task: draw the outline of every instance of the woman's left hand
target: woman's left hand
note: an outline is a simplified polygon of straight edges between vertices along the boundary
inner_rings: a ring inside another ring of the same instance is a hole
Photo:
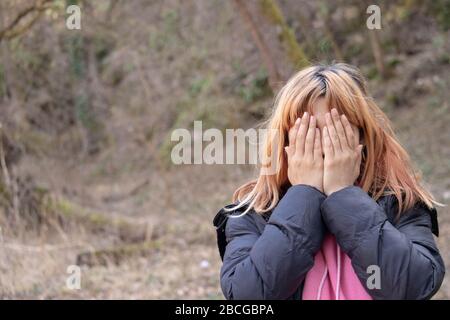
[[[325,195],[329,195],[332,193],[354,184],[359,175],[360,171],[361,156],[362,146],[357,139],[349,122],[345,115],[340,116],[334,107],[330,113],[325,114],[326,125],[323,129],[324,165],[324,176],[323,187]]]

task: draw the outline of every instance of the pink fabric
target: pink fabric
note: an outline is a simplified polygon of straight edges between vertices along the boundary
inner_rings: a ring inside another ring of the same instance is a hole
[[[366,291],[355,273],[351,264],[351,259],[341,250],[336,241],[335,237],[331,234],[326,234],[321,250],[315,255],[313,268],[307,273],[302,296],[303,300],[373,300]]]

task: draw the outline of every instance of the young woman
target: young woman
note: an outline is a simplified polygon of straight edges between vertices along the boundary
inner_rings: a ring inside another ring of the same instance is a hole
[[[398,142],[385,115],[368,95],[363,77],[357,69],[345,64],[335,64],[330,66],[315,66],[304,69],[293,76],[277,95],[273,114],[268,122],[269,133],[265,142],[266,155],[277,158],[277,170],[271,174],[262,172],[255,181],[248,182],[235,191],[233,205],[227,206],[216,215],[213,223],[217,228],[219,250],[223,261],[221,272],[221,286],[226,299],[429,299],[437,292],[444,278],[444,264],[432,235],[438,235],[435,201],[432,196],[420,183],[409,162],[408,155]]]

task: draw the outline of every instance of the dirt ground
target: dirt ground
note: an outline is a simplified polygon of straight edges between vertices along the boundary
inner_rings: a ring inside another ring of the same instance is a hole
[[[223,299],[219,284],[219,272],[221,263],[216,246],[215,231],[212,225],[212,219],[217,210],[228,202],[234,188],[251,177],[254,171],[250,166],[183,166],[172,169],[162,177],[160,172],[147,172],[144,176],[139,168],[146,163],[139,164],[116,176],[108,175],[96,176],[99,164],[95,163],[69,170],[60,164],[46,162],[23,163],[24,169],[31,171],[54,189],[66,187],[73,196],[72,201],[96,211],[108,212],[151,225],[154,235],[151,240],[158,244],[142,253],[126,255],[117,261],[82,266],[81,290],[70,290],[66,287],[67,267],[76,263],[78,253],[87,251],[103,247],[107,248],[118,243],[117,237],[102,233],[93,233],[86,231],[82,224],[59,233],[43,234],[35,238],[4,239],[0,253],[1,287],[0,295],[5,298],[70,298],[182,299]],[[401,110],[390,114],[407,148],[414,150],[412,157],[424,171],[432,189],[440,201],[447,202],[450,196],[449,163],[449,145],[437,139],[437,131],[448,130],[447,124],[450,119],[447,105],[444,109],[438,109],[431,113],[418,106],[413,110]],[[438,209],[441,234],[437,241],[448,269],[450,262],[450,217],[448,207]],[[450,299],[450,284],[447,276],[435,299]],[[426,125],[424,118],[435,122],[435,126]],[[133,194],[129,192],[137,185],[141,185]],[[113,200],[106,195],[117,195]],[[60,176],[66,177],[62,182]]]
[[[64,10],[56,9],[19,40],[2,44],[0,54],[13,61],[4,68],[10,82],[10,98],[0,96],[0,130],[3,125],[25,151],[19,162],[9,169],[15,177],[28,177],[41,190],[48,190],[50,195],[38,215],[46,222],[33,227],[18,223],[8,229],[0,208],[0,299],[224,299],[219,284],[220,261],[212,219],[219,209],[230,202],[233,190],[255,176],[255,169],[247,165],[168,165],[161,160],[167,137],[174,128],[189,127],[197,118],[217,128],[254,127],[272,103],[259,50],[231,1],[99,1],[88,10],[83,25],[85,32],[77,37],[67,33],[63,22]],[[370,91],[392,121],[396,132],[437,200],[448,205],[450,201],[450,56],[449,30],[442,29],[424,5],[414,8],[415,1],[385,1],[393,6],[383,14],[385,33],[381,32],[386,64],[394,74],[385,81],[379,78],[365,27],[352,13],[360,10],[352,0],[343,7],[341,1],[303,1],[301,7],[297,1],[279,1],[288,20],[303,45],[307,36],[311,38],[307,47],[313,61],[332,61],[337,57],[331,42],[321,41],[334,33],[347,62],[357,65],[368,78]],[[441,236],[436,239],[448,271],[450,266],[450,208],[446,206],[437,208]],[[280,29],[261,16],[258,22],[266,22],[261,31],[277,49],[274,57],[283,72],[293,70],[279,41]],[[70,289],[66,284],[71,275],[66,271],[72,265],[81,266],[81,284],[79,289]],[[450,299],[450,279],[448,275],[434,299]],[[17,14],[16,1],[2,1],[0,7],[9,7],[9,21]],[[330,9],[328,23],[324,23],[320,8],[325,2]],[[305,33],[298,19],[304,11],[307,24]],[[441,9],[435,15],[449,18]]]

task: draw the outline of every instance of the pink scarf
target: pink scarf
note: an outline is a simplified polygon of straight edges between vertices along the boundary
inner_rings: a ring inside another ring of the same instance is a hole
[[[371,296],[367,293],[353,269],[350,258],[342,251],[336,241],[335,237],[331,234],[326,234],[322,247],[317,253],[314,259],[314,264],[312,269],[307,273],[304,285],[302,297],[303,300],[372,300]]]

